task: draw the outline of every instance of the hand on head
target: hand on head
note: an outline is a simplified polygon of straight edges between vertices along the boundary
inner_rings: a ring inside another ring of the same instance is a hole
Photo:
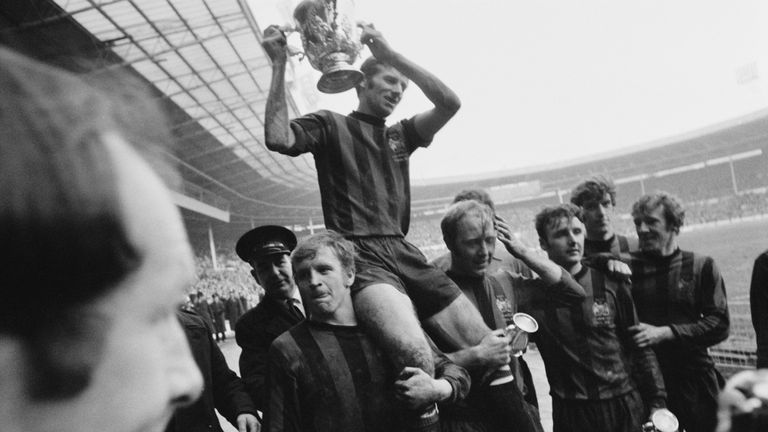
[[[374,25],[369,23],[359,22],[358,25],[361,29],[361,43],[366,44],[374,57],[387,63],[394,56],[394,52],[389,44],[383,36],[381,32],[375,29]]]
[[[515,236],[510,227],[504,219],[496,215],[494,218],[494,226],[497,233],[497,237],[505,246],[509,253],[518,258],[527,248],[523,242]]]

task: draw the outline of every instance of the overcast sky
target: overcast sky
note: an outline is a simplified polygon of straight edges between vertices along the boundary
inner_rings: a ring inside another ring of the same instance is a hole
[[[458,93],[463,103],[461,111],[436,137],[432,147],[417,151],[412,159],[412,177],[416,180],[468,175],[544,165],[607,152],[684,133],[768,107],[764,73],[768,70],[768,5],[759,0],[471,0],[355,0],[357,18],[374,23],[395,49],[434,73]],[[297,3],[289,0],[251,0],[254,14],[262,29],[271,23],[286,23],[280,15]],[[425,110],[431,105],[413,85],[390,120],[395,120]],[[346,113],[357,106],[353,91],[346,94],[322,96],[319,106]]]

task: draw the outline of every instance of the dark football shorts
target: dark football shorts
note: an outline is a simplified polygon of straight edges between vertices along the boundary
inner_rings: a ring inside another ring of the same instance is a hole
[[[641,397],[637,390],[633,390],[628,393],[609,399],[580,400],[582,401],[560,399],[556,397],[552,397],[553,411],[553,432],[592,431],[632,432],[641,430],[642,424],[646,422],[647,418],[644,405]]]
[[[400,236],[378,236],[376,237],[362,237],[350,238],[357,250],[355,283],[352,287],[352,296],[371,285],[385,283],[393,286],[409,296],[417,311],[420,321],[429,318],[441,311],[456,299],[461,293],[460,289],[444,272],[429,264],[420,250]]]

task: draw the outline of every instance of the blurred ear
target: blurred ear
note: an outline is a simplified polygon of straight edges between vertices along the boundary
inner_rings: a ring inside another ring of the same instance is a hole
[[[249,272],[256,281],[258,283],[261,285],[261,283],[259,279],[258,274],[255,269],[253,269]]]
[[[446,247],[450,253],[453,253],[454,251],[453,245],[449,238],[448,239],[444,237],[443,239],[446,246]]]
[[[345,277],[345,286],[347,287],[351,287],[355,280],[355,274],[356,276],[355,270],[350,270],[346,272]]]
[[[358,85],[360,88],[364,88],[363,89],[368,87],[368,79],[367,77],[363,77],[363,78]]]
[[[548,251],[549,246],[545,238],[543,238],[539,237],[539,244],[540,246],[545,252]]]

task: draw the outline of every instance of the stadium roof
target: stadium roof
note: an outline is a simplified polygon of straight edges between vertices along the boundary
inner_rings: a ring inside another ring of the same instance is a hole
[[[175,134],[180,144],[175,152],[187,183],[186,194],[231,212],[233,216],[262,222],[305,223],[310,218],[320,222],[321,214],[312,156],[290,158],[267,151],[263,143],[264,108],[271,75],[269,61],[260,45],[261,31],[245,0],[30,0],[3,2],[0,6],[0,39],[46,61],[73,67],[61,58],[77,56],[91,59],[97,67],[89,69],[89,74],[118,69],[132,71],[152,85],[157,96],[170,111]],[[565,187],[587,175],[602,173],[618,176],[655,168],[660,164],[657,146],[666,145],[665,163],[681,163],[701,153],[717,155],[757,146],[763,147],[768,129],[768,111],[761,112],[678,137],[642,145],[617,153],[593,156],[566,164],[493,174],[479,178],[447,179],[413,187],[414,206],[427,206],[446,201],[460,188],[483,187],[540,179],[546,187]],[[296,101],[289,99],[289,116],[299,115]]]
[[[91,39],[88,56],[104,60],[92,73],[121,69],[131,69],[154,86],[163,102],[179,111],[174,117],[174,133],[180,144],[175,153],[189,180],[201,188],[231,202],[235,212],[254,213],[314,213],[319,210],[314,164],[310,156],[290,158],[268,151],[263,143],[264,109],[271,76],[270,63],[261,46],[261,30],[244,0],[37,0],[28,4],[3,4],[2,12],[8,23],[3,32],[14,31],[18,34],[49,31],[55,26],[47,41],[60,45],[57,55],[82,55],[82,48],[73,53],[71,36],[61,38],[63,31],[70,35],[77,30]],[[289,116],[299,115],[294,100],[289,96]]]

